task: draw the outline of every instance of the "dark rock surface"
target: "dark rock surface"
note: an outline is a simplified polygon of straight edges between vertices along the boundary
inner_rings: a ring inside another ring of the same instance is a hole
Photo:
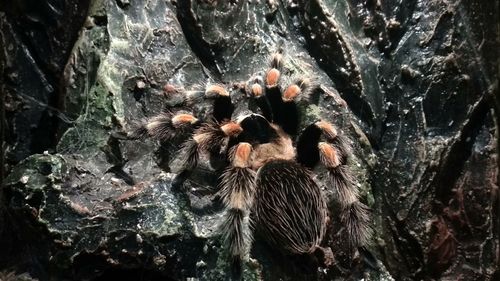
[[[171,185],[175,175],[180,141],[161,145],[151,142],[117,140],[116,135],[131,128],[136,121],[180,103],[164,97],[163,88],[166,84],[198,90],[206,83],[215,81],[230,84],[238,112],[248,108],[238,85],[266,67],[269,54],[282,44],[286,55],[286,74],[311,76],[320,86],[309,103],[300,103],[306,125],[319,116],[332,121],[353,141],[355,153],[351,166],[360,183],[364,200],[373,210],[373,242],[368,248],[380,263],[377,272],[363,259],[348,260],[336,216],[325,242],[336,254],[336,266],[320,269],[298,257],[283,257],[256,239],[250,262],[245,265],[245,280],[332,280],[336,279],[395,280],[495,280],[500,278],[500,209],[498,189],[498,107],[498,30],[499,4],[494,1],[398,1],[392,0],[344,1],[123,1],[22,1],[0,3],[0,91],[2,95],[2,165],[6,170],[0,194],[0,269],[27,273],[41,280],[104,280],[113,277],[138,280],[184,280],[189,277],[204,280],[224,280],[228,268],[223,245],[214,230],[222,210],[212,200],[218,174],[205,162],[178,190]],[[190,108],[201,118],[210,113],[210,104],[203,102]],[[318,181],[322,182],[324,171],[318,170]]]

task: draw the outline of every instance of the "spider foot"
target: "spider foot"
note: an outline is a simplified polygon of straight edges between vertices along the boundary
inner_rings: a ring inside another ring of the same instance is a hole
[[[320,263],[321,264],[326,267],[328,267],[332,266],[335,262],[334,254],[333,253],[330,247],[323,247],[317,246],[316,251],[315,249],[314,254]]]

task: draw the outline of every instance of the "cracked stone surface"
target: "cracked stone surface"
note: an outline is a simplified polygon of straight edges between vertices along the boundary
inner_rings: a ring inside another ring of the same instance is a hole
[[[23,280],[104,280],[110,277],[149,280],[225,280],[228,269],[224,246],[215,228],[223,211],[214,199],[218,174],[207,160],[180,187],[175,180],[182,137],[166,145],[150,141],[127,141],[116,138],[140,120],[182,104],[182,100],[164,97],[165,84],[197,90],[210,81],[228,84],[238,113],[250,108],[240,90],[240,84],[266,68],[270,54],[281,45],[285,52],[285,75],[311,77],[319,87],[308,102],[300,101],[305,126],[320,116],[333,122],[351,139],[355,149],[351,167],[360,184],[363,199],[372,209],[373,237],[365,255],[349,260],[334,202],[329,205],[333,220],[324,243],[332,248],[337,263],[325,269],[298,257],[284,256],[256,238],[249,261],[244,266],[244,280],[457,280],[493,280],[500,279],[498,167],[498,112],[499,3],[479,1],[354,0],[342,1],[317,0],[269,1],[123,1],[22,0],[0,3],[0,91],[2,95],[2,189],[0,193],[0,277],[13,280],[16,271]],[[201,101],[188,108],[202,119],[210,114],[210,103]],[[324,171],[317,169],[317,180],[323,184]],[[332,194],[326,186],[323,193],[331,200]]]

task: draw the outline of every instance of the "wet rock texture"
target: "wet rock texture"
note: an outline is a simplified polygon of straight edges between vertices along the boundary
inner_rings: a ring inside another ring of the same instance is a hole
[[[269,54],[282,45],[285,52],[287,76],[303,75],[314,78],[319,87],[308,100],[300,103],[305,125],[320,117],[333,121],[352,141],[356,152],[350,164],[362,189],[363,199],[372,208],[373,242],[367,248],[372,254],[350,260],[342,239],[335,203],[331,203],[332,223],[324,243],[332,248],[338,262],[328,269],[301,258],[284,256],[261,242],[258,235],[244,271],[245,280],[342,280],[346,279],[385,280],[500,280],[498,161],[498,3],[494,1],[418,1],[414,0],[284,1],[157,1],[119,0],[113,1],[27,0],[0,2],[0,91],[2,95],[2,190],[0,194],[0,268],[5,279],[14,280],[16,271],[25,279],[104,280],[111,277],[140,280],[224,280],[228,269],[223,244],[214,229],[223,211],[213,198],[218,176],[207,160],[183,185],[174,180],[181,140],[163,145],[150,141],[125,141],[115,137],[130,129],[137,120],[155,115],[166,108],[180,105],[178,100],[164,98],[165,84],[197,90],[210,80],[230,84],[238,113],[249,108],[239,85],[266,67]],[[210,104],[202,102],[190,108],[201,118],[210,114]],[[322,184],[324,172],[318,169],[318,181]],[[332,197],[326,186],[324,196]]]

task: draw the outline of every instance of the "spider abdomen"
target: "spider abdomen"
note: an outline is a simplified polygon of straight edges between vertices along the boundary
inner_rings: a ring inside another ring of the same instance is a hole
[[[288,252],[298,254],[314,252],[319,246],[324,236],[327,216],[327,208],[320,189],[307,169],[293,161],[283,160],[274,160],[265,164],[258,172],[256,184],[256,198],[253,209],[254,218],[257,229],[266,240]]]

